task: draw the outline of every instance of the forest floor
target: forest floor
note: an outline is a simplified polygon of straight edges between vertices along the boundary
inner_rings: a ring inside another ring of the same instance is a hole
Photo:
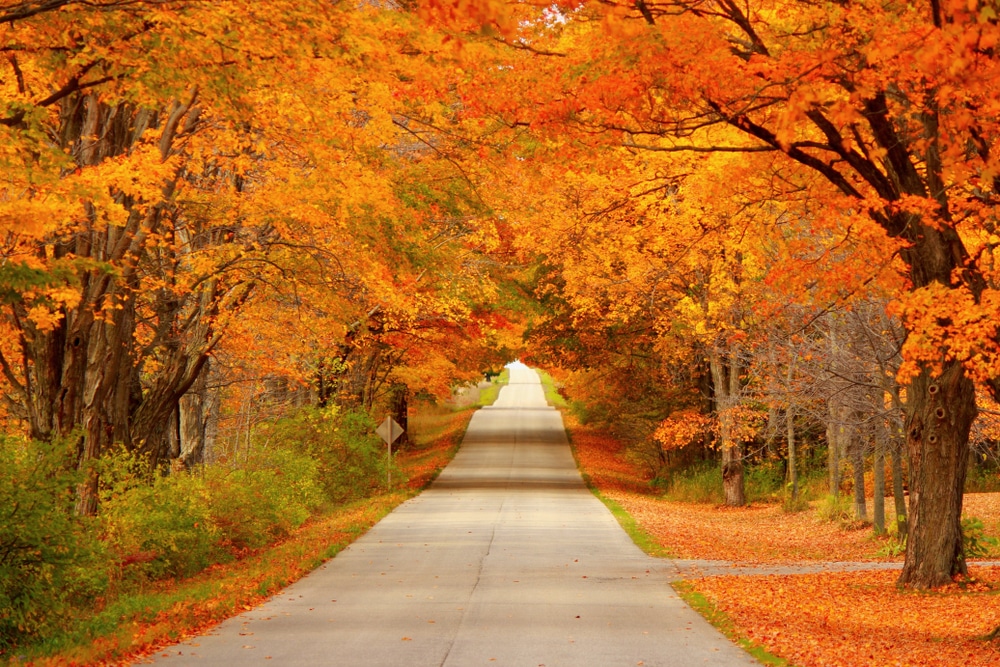
[[[1000,665],[1000,640],[986,637],[1000,626],[1000,567],[970,562],[969,579],[929,592],[904,591],[895,586],[898,570],[841,571],[835,562],[870,563],[901,561],[901,557],[879,556],[890,540],[875,536],[869,524],[823,520],[815,508],[790,514],[779,504],[759,504],[738,508],[672,502],[663,499],[626,455],[621,442],[568,420],[573,444],[580,466],[600,495],[620,505],[657,546],[676,558],[727,561],[721,576],[697,576],[697,569],[686,569],[688,580],[675,585],[679,592],[714,623],[743,644],[759,646],[780,659],[774,663],[801,667],[881,665],[945,666],[952,665]],[[1000,493],[965,495],[966,515],[980,519],[990,537],[1000,534]],[[802,574],[754,574],[761,565],[780,565],[793,572],[800,566]],[[717,574],[721,568],[713,567],[705,573]],[[819,566],[830,571],[810,572]]]

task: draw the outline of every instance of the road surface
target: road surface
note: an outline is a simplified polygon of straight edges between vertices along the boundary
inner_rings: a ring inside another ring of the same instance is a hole
[[[586,490],[571,455],[559,412],[547,406],[536,372],[517,362],[495,405],[475,413],[459,453],[428,491],[405,503],[331,561],[257,608],[220,624],[209,634],[156,652],[155,661],[164,665],[232,665],[455,666],[597,667],[630,666],[754,665],[758,664],[710,626],[678,598],[668,583],[676,570],[669,562],[648,557],[634,545],[604,506]]]

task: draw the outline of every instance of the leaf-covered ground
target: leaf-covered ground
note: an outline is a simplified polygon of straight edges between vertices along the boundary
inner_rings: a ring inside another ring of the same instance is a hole
[[[883,543],[872,538],[869,529],[844,530],[836,523],[821,521],[814,512],[784,513],[779,505],[757,505],[745,508],[732,508],[668,502],[648,495],[608,490],[604,495],[616,501],[638,521],[646,531],[656,536],[676,557],[694,559],[716,559],[751,564],[809,560],[832,561],[861,561],[878,560],[874,554]]]
[[[724,560],[751,564],[810,560],[861,561],[880,560],[875,554],[883,545],[882,541],[874,539],[868,529],[844,530],[836,523],[821,520],[815,511],[787,513],[777,504],[759,504],[743,508],[670,502],[650,494],[649,485],[625,457],[620,442],[594,431],[577,427],[573,432],[573,440],[581,466],[604,495],[618,503],[678,558]]]
[[[799,667],[879,665],[1000,665],[1000,641],[983,638],[1000,625],[1000,568],[971,565],[972,583],[927,593],[903,592],[895,587],[897,571],[833,572],[787,575],[706,577],[689,582],[689,587],[727,615],[737,633]],[[739,509],[665,501],[650,493],[647,482],[624,454],[620,442],[571,422],[572,439],[580,466],[603,495],[621,504],[643,528],[676,557],[732,561],[739,564],[786,563],[825,561],[872,561],[884,541],[873,537],[869,528],[843,530],[838,524],[821,520],[815,510],[788,514],[777,505],[759,505]],[[964,514],[982,519],[988,534],[996,535],[1000,522],[1000,494],[967,494]]]
[[[921,593],[899,591],[894,584],[897,572],[881,571],[770,576],[733,576],[711,577],[693,582],[693,587],[727,614],[742,635],[800,667],[855,667],[863,665],[938,666],[986,666],[1000,664],[1000,643],[983,638],[1000,625],[1000,598],[995,591],[1000,583],[1000,568],[973,567],[971,573],[985,582],[958,589]]]

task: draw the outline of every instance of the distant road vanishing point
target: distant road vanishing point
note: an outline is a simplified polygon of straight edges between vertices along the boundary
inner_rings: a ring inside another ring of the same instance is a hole
[[[547,405],[537,374],[522,363],[512,363],[509,384],[502,389],[496,403],[475,413],[459,453],[428,490],[398,508],[335,558],[257,608],[222,623],[206,635],[160,650],[151,661],[162,665],[313,665],[410,667],[441,666],[609,667],[628,666],[757,665],[756,661],[717,632],[678,598],[668,583],[673,570],[668,563],[648,556],[634,545],[607,509],[586,489],[573,461],[559,412]]]

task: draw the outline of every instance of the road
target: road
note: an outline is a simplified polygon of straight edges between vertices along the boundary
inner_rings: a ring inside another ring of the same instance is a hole
[[[571,455],[559,411],[547,406],[536,372],[519,363],[511,365],[511,379],[493,406],[475,413],[459,453],[428,491],[402,505],[334,559],[257,608],[220,624],[209,634],[157,652],[155,662],[167,665],[203,665],[484,666],[568,667],[734,665],[758,664],[683,603],[668,584],[676,569],[668,562],[646,556],[634,545],[602,503],[586,490]]]

